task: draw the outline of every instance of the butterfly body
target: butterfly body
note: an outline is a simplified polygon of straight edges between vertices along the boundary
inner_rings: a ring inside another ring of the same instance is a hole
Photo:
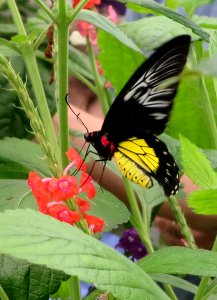
[[[185,65],[188,53],[190,42],[190,36],[184,35],[173,39],[162,46],[138,68],[121,91],[114,101],[107,114],[103,124],[101,130],[93,132],[87,132],[84,137],[96,150],[101,160],[105,161],[114,158],[122,174],[130,180],[144,187],[149,188],[153,185],[152,177],[156,179],[162,186],[167,196],[173,195],[178,191],[179,185],[179,181],[178,168],[173,157],[168,151],[166,146],[157,136],[163,132],[167,124],[172,107],[174,98],[176,94],[179,81],[177,80],[164,85],[169,79],[179,76]]]

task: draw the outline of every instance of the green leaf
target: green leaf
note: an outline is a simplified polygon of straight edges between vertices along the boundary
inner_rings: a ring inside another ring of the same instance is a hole
[[[10,85],[6,78],[0,75],[0,91],[1,95],[0,100],[0,138],[9,137],[14,136],[20,138],[25,138],[30,136],[31,129],[29,123],[29,121],[21,107],[19,100],[15,92],[12,90]],[[54,99],[54,89],[49,83],[51,68],[50,64],[44,62],[38,61],[38,64],[43,85],[45,90],[46,96],[50,110],[52,116],[56,110],[56,105]],[[35,98],[31,82],[27,80],[26,75],[26,70],[23,62],[19,56],[12,56],[11,59],[11,63],[16,72],[20,74],[24,82],[25,82],[31,98],[34,101]]]
[[[20,56],[20,54],[16,51],[13,49],[3,45],[0,45],[0,53],[7,57]]]
[[[171,9],[176,10],[178,8],[179,2],[178,4],[179,0],[166,0],[165,2],[165,6],[166,6]]]
[[[185,174],[190,177],[195,184],[205,189],[212,187],[217,185],[217,177],[205,155],[201,152],[199,148],[192,143],[187,139],[183,137],[180,137],[181,146],[182,154],[182,163]]]
[[[5,162],[5,163],[10,162],[12,167],[16,165],[16,169],[19,165],[24,172],[24,174],[32,170],[38,171],[41,174],[49,176],[50,174],[46,162],[43,157],[43,155],[38,144],[32,142],[27,140],[23,140],[15,138],[5,138],[4,140],[0,140],[0,163]],[[13,174],[13,168],[10,174]],[[0,172],[1,175],[1,169]]]
[[[17,32],[17,27],[13,24],[7,23],[9,24],[3,23],[1,23],[0,26],[0,34],[3,35],[15,35]]]
[[[92,201],[91,209],[88,213],[88,214],[92,214],[99,217],[104,219],[106,223],[105,230],[106,231],[110,231],[113,229],[118,227],[118,225],[128,222],[129,218],[130,218],[130,214],[126,206],[117,198],[111,193],[107,191],[104,189],[102,190],[97,184],[97,191],[96,195]]]
[[[11,50],[15,52],[17,56],[18,55],[20,54],[20,51],[12,41],[8,41],[7,39],[1,38],[0,39],[0,44],[1,44],[7,48],[9,50]],[[6,55],[7,57],[10,56],[7,52]],[[2,45],[1,48],[2,51],[4,48],[2,49]],[[1,54],[5,54],[3,53],[1,52]]]
[[[195,213],[207,215],[217,215],[217,190],[213,189],[209,189],[207,190],[202,190],[191,193],[188,197],[188,205],[192,208]]]
[[[3,210],[9,209],[26,208],[37,209],[37,205],[35,199],[28,186],[26,180],[11,180],[3,179],[1,180],[0,181],[0,211],[5,211]]]
[[[212,57],[204,59],[197,64],[194,68],[194,70],[201,72],[206,75],[213,76],[217,76],[217,72],[215,64],[216,64],[217,58],[217,53]]]
[[[109,34],[104,31],[99,31],[98,36],[98,43],[100,50],[99,59],[102,66],[104,72],[104,76],[111,82],[115,90],[116,96],[126,82],[138,67],[145,60],[145,56],[127,47],[122,43]]]
[[[213,2],[213,0],[194,0],[188,1],[190,0],[179,0],[179,5],[185,9],[186,12],[190,17],[198,7],[205,4],[209,4]]]
[[[217,31],[215,31],[211,34],[210,38],[209,49],[211,56],[217,55]]]
[[[18,162],[13,162],[6,159],[4,159],[0,158],[0,179],[14,179],[12,178],[21,179],[25,179],[27,178],[29,173],[29,169],[24,166],[23,166]]]
[[[210,162],[212,166],[212,168],[216,169],[217,167],[217,150],[205,150],[203,151],[207,158]]]
[[[189,274],[198,276],[202,276],[217,277],[217,253],[206,250],[200,249],[192,249],[181,247],[166,247],[168,248],[163,248],[150,255],[147,256],[139,261],[139,265],[145,272],[150,273],[183,274]]]
[[[150,274],[151,278],[155,281],[159,282],[160,283],[168,284],[174,287],[182,289],[185,291],[188,291],[194,294],[197,292],[197,286],[191,283],[186,280],[182,279],[182,278],[171,275],[165,274]]]
[[[76,77],[77,73],[78,73],[87,78],[91,80],[93,80],[93,73],[91,68],[90,61],[89,57],[81,51],[71,46],[69,48],[69,71],[70,71],[72,75]]]
[[[139,47],[144,48],[149,51],[159,47],[161,45],[172,38],[179,35],[188,34],[192,34],[191,30],[188,28],[164,16],[151,16],[153,17],[143,18],[136,21],[124,23],[119,26]]]
[[[169,300],[168,296],[152,281],[150,277],[131,261],[114,250],[72,226],[63,222],[59,222],[53,218],[31,210],[18,210],[14,211],[8,211],[4,213],[0,213],[0,252],[10,254],[20,258],[24,258],[33,263],[44,264],[51,268],[64,271],[67,275],[76,275],[82,281],[94,283],[97,288],[111,292],[116,297],[120,299],[130,300],[141,299],[148,300],[165,299]]]
[[[203,98],[204,92],[202,89],[201,84],[199,78],[195,77],[185,76],[182,80],[179,86],[178,93],[176,97],[174,102],[174,106],[172,111],[169,125],[166,132],[173,137],[178,139],[180,134],[186,137],[198,146],[205,149],[212,149],[212,142],[209,135],[206,133],[210,131],[206,122],[204,122],[205,115],[203,108]],[[207,78],[206,83],[207,90],[209,94],[210,99],[213,105],[216,101],[216,97],[212,79]]]
[[[37,300],[39,299],[44,300],[48,299],[50,294],[54,293],[58,288],[62,280],[66,280],[67,276],[62,272],[54,270],[48,269],[47,267],[40,265],[31,264],[24,260],[16,259],[12,257],[4,255],[0,255],[0,279],[1,285],[10,300]]]
[[[110,21],[105,17],[93,11],[89,10],[81,10],[78,15],[77,19],[85,21],[93,24],[97,27],[105,31],[113,36],[118,40],[127,46],[138,52],[140,52],[140,50],[128,36],[122,31],[113,23]]]
[[[217,29],[217,18],[205,16],[200,16],[194,15],[192,18],[192,19],[195,23],[201,27],[211,29]]]
[[[133,3],[142,6],[140,7],[145,7],[150,9],[167,17],[189,28],[196,34],[206,41],[208,42],[209,40],[209,34],[204,31],[196,24],[189,19],[178,13],[164,6],[157,3],[152,0],[128,0],[125,2],[129,3]]]

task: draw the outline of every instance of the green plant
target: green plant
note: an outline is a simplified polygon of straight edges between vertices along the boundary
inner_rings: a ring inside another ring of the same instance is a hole
[[[129,8],[142,13],[152,12],[153,16],[136,21],[117,25],[95,11],[82,9],[89,1],[83,0],[74,8],[64,0],[55,1],[50,9],[43,0],[35,0],[34,5],[25,10],[23,4],[13,0],[0,3],[2,17],[8,8],[10,18],[2,18],[7,24],[1,26],[0,54],[1,86],[2,122],[6,119],[10,125],[15,113],[21,129],[1,130],[1,137],[11,136],[0,141],[0,160],[1,164],[0,179],[0,248],[2,263],[2,271],[0,277],[0,299],[46,299],[58,290],[61,282],[67,280],[56,295],[63,298],[80,299],[79,280],[92,283],[98,288],[86,298],[95,299],[103,290],[109,292],[109,299],[177,299],[172,287],[180,287],[195,294],[194,300],[203,300],[216,293],[217,287],[216,279],[217,275],[216,241],[213,246],[213,251],[197,249],[176,198],[172,196],[169,201],[189,248],[168,247],[155,251],[150,238],[150,228],[153,210],[165,200],[159,187],[148,190],[133,186],[129,182],[125,182],[130,205],[130,211],[114,196],[108,192],[103,192],[97,186],[97,194],[92,214],[104,218],[107,232],[129,220],[136,229],[150,255],[134,263],[103,244],[92,236],[83,222],[80,226],[87,234],[76,228],[35,211],[37,207],[35,200],[27,185],[26,180],[30,171],[35,170],[43,177],[60,177],[68,164],[68,159],[65,154],[69,147],[69,135],[67,109],[65,98],[68,92],[68,74],[73,74],[97,94],[105,114],[111,103],[111,96],[105,86],[105,81],[110,80],[116,95],[130,76],[145,58],[140,48],[151,51],[173,36],[181,34],[190,34],[193,40],[187,68],[183,75],[167,134],[178,140],[181,134],[180,142],[164,135],[183,172],[187,174],[201,189],[189,196],[189,204],[196,212],[204,214],[216,214],[216,164],[217,160],[216,97],[216,35],[217,19],[213,18],[195,16],[194,11],[200,5],[212,1],[166,1],[165,7],[150,0],[130,0],[125,3]],[[104,72],[102,77],[98,72],[96,58],[89,36],[87,36],[87,55],[69,45],[69,26],[77,20],[89,22],[98,28],[98,44],[100,51],[98,56]],[[45,48],[46,32],[54,25],[53,58],[46,58],[42,55]],[[198,288],[174,274],[181,275],[190,274],[203,277]],[[54,69],[55,79],[54,92],[47,83],[49,71],[43,71],[52,64]],[[59,122],[59,132],[55,133],[50,112],[54,112],[57,106]],[[181,5],[185,10],[188,17],[183,17],[176,10]],[[38,144],[20,138],[33,136],[38,140]],[[160,288],[155,282],[162,282],[164,289]],[[5,270],[10,270],[9,274],[5,277]],[[204,48],[204,41],[208,44],[208,48]],[[13,111],[10,114],[5,107]]]

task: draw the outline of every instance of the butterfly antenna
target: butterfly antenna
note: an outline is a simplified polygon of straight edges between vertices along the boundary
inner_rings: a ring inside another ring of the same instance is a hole
[[[76,114],[75,111],[74,111],[69,103],[68,98],[68,93],[65,97],[65,102],[66,100],[67,105],[76,117],[79,123],[83,125],[86,130],[86,132],[90,133],[89,132],[89,131],[87,127],[82,120],[79,115],[80,115],[80,113]]]

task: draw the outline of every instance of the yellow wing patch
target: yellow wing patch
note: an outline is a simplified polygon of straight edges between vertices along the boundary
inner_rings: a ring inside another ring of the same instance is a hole
[[[156,173],[159,166],[159,159],[156,155],[154,149],[149,146],[144,139],[140,139],[133,137],[125,141],[121,142],[118,146],[118,150],[114,154],[114,158],[122,174],[130,180],[147,188],[150,188],[152,185],[152,181],[151,177],[146,174],[148,173]]]
[[[156,155],[154,149],[150,147],[149,146],[144,139],[139,139],[135,137],[133,137],[128,140],[120,143],[119,143],[118,147],[118,151],[126,155],[129,159],[133,161],[139,166],[146,171],[155,173],[159,166],[159,159]]]
[[[149,188],[153,185],[151,177],[150,177],[144,173],[141,169],[139,169],[133,161],[125,156],[124,154],[118,151],[117,150],[114,154],[114,158],[122,174],[123,175],[127,178],[133,182],[145,187],[145,188]]]

